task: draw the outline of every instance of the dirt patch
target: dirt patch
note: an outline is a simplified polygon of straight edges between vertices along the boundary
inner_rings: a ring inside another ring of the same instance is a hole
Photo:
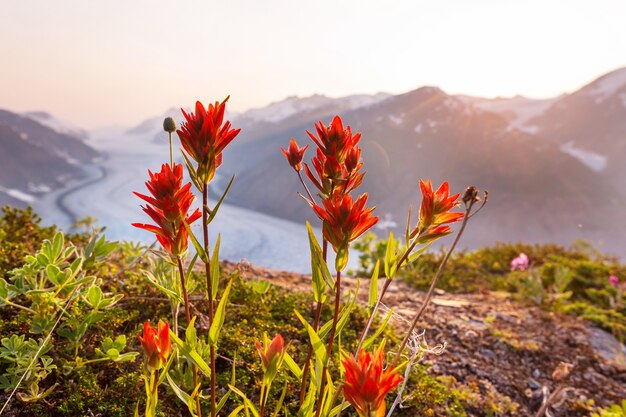
[[[599,336],[611,336],[578,318],[550,313],[512,300],[508,293],[448,294],[438,291],[420,324],[425,331],[425,337],[429,345],[446,344],[444,354],[424,356],[423,363],[430,364],[430,374],[446,376],[453,388],[466,390],[469,398],[474,397],[474,407],[470,404],[468,411],[471,416],[485,416],[486,401],[501,405],[511,401],[511,408],[497,409],[493,415],[509,415],[532,416],[540,405],[543,391],[556,389],[551,375],[560,362],[576,364],[566,384],[568,388],[561,404],[554,415],[563,416],[588,416],[592,399],[595,405],[606,406],[626,399],[626,371],[619,365],[622,358],[618,352],[616,360],[612,360],[594,347]],[[383,302],[395,312],[392,323],[400,332],[405,329],[423,300],[424,294],[409,287],[401,281],[393,281]],[[262,279],[295,291],[310,291],[311,285],[309,276],[245,265],[242,270],[245,278]],[[367,304],[369,279],[360,279],[359,303]],[[342,278],[346,292],[356,288],[357,278]],[[237,267],[227,263],[229,269]]]

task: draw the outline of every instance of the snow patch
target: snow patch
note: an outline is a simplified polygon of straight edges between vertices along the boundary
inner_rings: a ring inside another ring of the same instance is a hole
[[[510,120],[511,127],[531,134],[537,133],[537,126],[527,126],[527,122],[541,115],[554,104],[557,99],[532,99],[521,96],[516,96],[511,98],[483,99],[477,99],[474,103],[475,107],[482,110],[503,115]],[[559,101],[557,105],[562,104]]]
[[[27,203],[31,203],[35,201],[36,199],[35,197],[31,195],[20,190],[1,187],[0,188],[0,192],[3,192],[8,195],[16,199]]]
[[[51,191],[52,189],[48,185],[44,184],[38,184],[31,182],[30,181],[27,185],[28,189],[29,192],[38,193],[47,193]]]
[[[600,103],[613,95],[626,86],[626,68],[622,68],[605,75],[596,80],[583,90],[587,93],[593,95],[596,103]]]
[[[291,96],[281,101],[272,103],[267,106],[260,108],[251,109],[242,113],[239,117],[246,117],[258,122],[262,121],[275,123],[302,112],[314,110],[325,106],[336,105],[346,110],[352,110],[371,106],[380,102],[390,97],[390,95],[385,93],[379,93],[374,95],[354,95],[338,98],[333,98],[318,94],[308,97]]]
[[[388,115],[389,120],[396,125],[401,125],[403,122],[404,118],[404,114],[403,114],[399,116],[391,115],[392,114]]]
[[[599,172],[605,169],[607,165],[607,157],[596,153],[578,148],[574,147],[574,142],[571,141],[561,146],[562,151],[577,159],[588,167],[595,172]]]
[[[83,139],[87,137],[87,134],[85,130],[71,123],[59,119],[46,112],[36,111],[32,112],[27,112],[22,115],[33,120],[45,126],[50,128],[58,133],[65,134]]]

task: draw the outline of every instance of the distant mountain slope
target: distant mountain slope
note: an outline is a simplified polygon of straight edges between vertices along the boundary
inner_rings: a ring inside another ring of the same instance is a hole
[[[31,118],[4,110],[0,110],[0,205],[8,204],[22,206],[32,203],[38,196],[51,190],[65,185],[69,180],[81,178],[85,174],[78,164],[89,162],[99,155],[98,152],[89,147],[80,139],[66,133],[62,133],[42,124]]]
[[[553,241],[567,244],[577,238],[585,238],[597,244],[609,244],[626,253],[625,224],[616,221],[623,213],[626,202],[624,194],[615,190],[603,175],[596,173],[578,157],[563,149],[560,141],[514,126],[520,115],[502,114],[462,98],[448,95],[438,88],[426,87],[363,107],[341,113],[345,122],[363,133],[362,148],[367,170],[363,190],[369,192],[380,216],[389,212],[396,223],[404,225],[407,206],[419,204],[418,178],[431,178],[438,183],[447,179],[458,192],[472,183],[490,191],[490,204],[483,214],[477,217],[464,242],[472,246],[502,240]],[[309,143],[304,131],[313,129],[313,123],[319,118],[328,124],[333,113],[309,115],[306,111],[293,116],[281,130],[277,125],[268,129],[262,124],[250,125],[226,152],[224,167],[238,173],[231,197],[237,203],[256,210],[300,221],[311,215],[296,194],[300,189],[298,181],[279,150],[293,135],[302,144]],[[541,114],[551,103],[535,103],[535,114]],[[532,108],[532,102],[520,103]]]

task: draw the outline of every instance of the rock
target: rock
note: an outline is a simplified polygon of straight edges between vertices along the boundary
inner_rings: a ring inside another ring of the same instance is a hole
[[[621,371],[626,371],[626,346],[618,341],[613,335],[597,327],[590,326],[588,329],[588,340],[597,356],[601,358],[613,367]]]

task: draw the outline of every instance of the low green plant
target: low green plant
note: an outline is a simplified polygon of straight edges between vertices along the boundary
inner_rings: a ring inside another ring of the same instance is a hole
[[[621,405],[615,404],[608,408],[603,408],[599,409],[597,413],[593,413],[591,417],[626,417],[626,400],[624,400]]]

